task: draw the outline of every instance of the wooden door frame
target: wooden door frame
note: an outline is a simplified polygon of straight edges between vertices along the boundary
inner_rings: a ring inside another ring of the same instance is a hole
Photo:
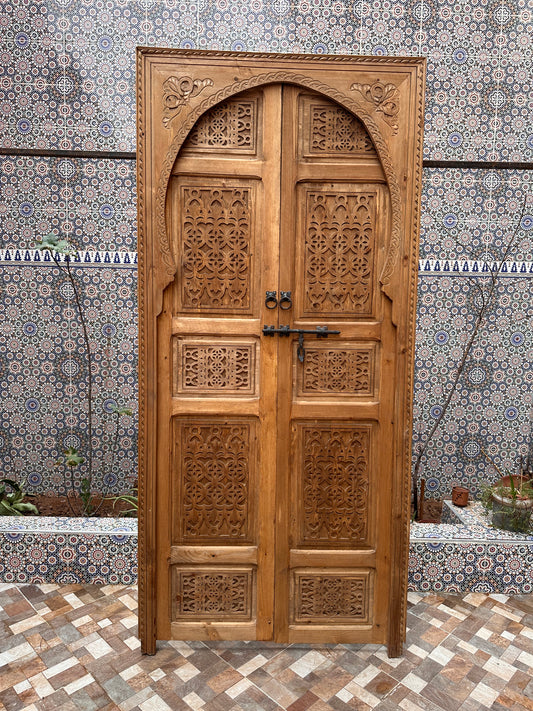
[[[167,191],[172,168],[185,139],[200,116],[216,104],[246,90],[274,83],[296,84],[329,97],[361,120],[373,141],[387,180],[392,213],[391,228],[383,269],[379,276],[380,288],[391,302],[392,320],[397,330],[395,419],[392,529],[390,559],[398,563],[391,567],[388,643],[389,656],[400,656],[405,635],[410,508],[410,474],[415,312],[422,159],[422,130],[424,115],[425,58],[263,54],[141,48],[137,49],[137,122],[139,346],[139,630],[143,653],[153,654],[156,650],[155,588],[156,519],[157,348],[158,334],[157,321],[162,309],[164,289],[175,279],[176,263],[167,230],[166,207]],[[213,82],[205,65],[217,62],[217,81]]]

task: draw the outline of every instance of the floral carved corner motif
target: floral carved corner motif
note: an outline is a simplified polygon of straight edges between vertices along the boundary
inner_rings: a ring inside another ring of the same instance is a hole
[[[395,134],[398,130],[398,118],[400,99],[398,88],[393,84],[385,84],[378,80],[372,84],[361,84],[355,83],[350,87],[352,91],[358,91],[364,98],[368,102],[374,105],[374,110],[383,114],[383,118],[392,128]]]
[[[213,85],[213,81],[209,78],[203,79],[193,79],[188,76],[179,77],[173,76],[167,79],[163,85],[164,92],[163,97],[163,125],[168,128],[173,119],[178,115],[183,107],[189,102],[191,98],[199,94],[207,87]]]

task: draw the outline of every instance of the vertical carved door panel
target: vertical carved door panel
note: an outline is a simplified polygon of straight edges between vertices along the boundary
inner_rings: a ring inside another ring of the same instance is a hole
[[[161,547],[161,568],[169,570],[162,578],[158,620],[161,636],[180,638],[271,638],[273,625],[274,529],[262,522],[274,517],[275,463],[267,455],[275,446],[276,342],[264,344],[260,330],[265,288],[276,281],[279,256],[279,134],[266,129],[279,121],[282,91],[280,86],[261,89],[216,105],[196,122],[174,164],[167,197],[167,218],[179,265],[175,279],[166,292],[161,324],[164,356],[172,365],[167,383],[160,381],[159,401],[170,416],[168,435],[172,443],[166,464],[171,475],[160,505],[170,513],[166,544]],[[163,443],[168,433],[160,432]]]
[[[325,60],[326,71],[314,60],[221,55],[214,69],[201,53],[180,53],[185,66],[178,71],[171,52],[165,61],[143,49],[152,73],[141,70],[141,85],[159,87],[161,105],[140,94],[140,184],[147,206],[141,216],[141,235],[148,234],[141,284],[146,312],[154,316],[141,333],[141,396],[147,425],[141,438],[143,458],[141,538],[148,573],[141,573],[141,629],[144,650],[154,649],[155,639],[253,639],[286,642],[386,642],[392,655],[400,652],[403,633],[408,518],[405,467],[409,457],[404,431],[409,416],[408,369],[414,289],[412,244],[416,189],[405,190],[397,172],[421,157],[406,119],[422,115],[412,98],[420,95],[419,61],[399,60],[398,74],[372,80],[380,65],[355,74],[339,60]],[[409,154],[392,141],[399,130]],[[403,563],[398,573],[391,564],[396,550]],[[144,149],[154,157],[152,169],[143,163]]]
[[[358,120],[337,106],[294,86],[284,90],[284,124],[282,152],[287,164],[282,173],[282,206],[280,284],[295,286],[295,300],[290,316],[290,326],[310,330],[325,326],[341,333],[322,341],[311,335],[304,337],[304,360],[299,362],[297,344],[279,340],[279,391],[287,394],[278,407],[278,441],[287,442],[278,455],[278,491],[277,558],[279,569],[276,594],[290,603],[276,607],[276,633],[279,639],[298,641],[348,640],[379,641],[387,625],[389,564],[387,557],[390,512],[389,499],[379,494],[381,487],[390,490],[391,452],[379,444],[391,436],[392,404],[390,393],[395,345],[392,326],[378,284],[390,212],[386,183],[373,144]]]

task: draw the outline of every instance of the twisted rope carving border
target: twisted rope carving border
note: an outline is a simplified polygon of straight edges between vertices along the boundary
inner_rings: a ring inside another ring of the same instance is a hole
[[[148,590],[147,572],[145,562],[146,553],[145,548],[146,532],[145,501],[146,489],[144,468],[146,445],[145,439],[146,383],[146,354],[145,337],[139,337],[139,396],[138,425],[139,429],[138,446],[139,467],[138,478],[138,496],[139,500],[138,521],[139,559],[138,574],[138,594],[139,600],[138,633],[141,640],[145,640],[147,631],[146,620],[146,597]],[[145,247],[144,240],[146,227],[144,217],[144,182],[139,178],[143,175],[145,166],[144,143],[141,128],[145,126],[145,111],[142,88],[143,78],[143,67],[142,54],[137,52],[137,119],[138,123],[137,136],[138,231],[138,296],[140,304],[138,319],[139,334],[144,334],[146,323],[144,304],[146,290],[145,275]]]

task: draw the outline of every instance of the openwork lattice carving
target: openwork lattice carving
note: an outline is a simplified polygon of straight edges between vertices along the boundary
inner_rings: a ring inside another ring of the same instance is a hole
[[[368,349],[332,348],[306,346],[306,353],[303,368],[301,385],[298,393],[304,395],[308,394],[315,395],[322,393],[333,393],[351,395],[368,395],[372,394],[374,361],[372,351]]]
[[[372,289],[375,242],[375,194],[351,193],[339,191],[333,192],[306,190],[306,213],[304,229],[304,311],[309,314],[337,315],[370,314],[372,310]]]
[[[189,136],[184,148],[188,150],[230,149],[234,152],[254,153],[256,149],[257,121],[257,102],[253,100],[226,101],[214,107],[201,117]]]
[[[197,394],[219,392],[242,394],[252,394],[255,390],[255,349],[253,344],[236,346],[228,344],[216,345],[211,345],[199,343],[181,343],[176,364],[178,384],[177,393],[184,393]]]
[[[368,427],[324,425],[320,426],[302,426],[301,431],[301,450],[302,454],[301,477],[301,511],[300,515],[301,543],[306,544],[333,542],[349,544],[366,540],[368,529],[368,501],[370,442],[370,432]]]
[[[225,424],[182,423],[179,451],[178,455],[181,460],[181,490],[179,512],[183,541],[190,542],[206,541],[249,540],[250,517],[249,512],[251,470],[255,464],[251,446],[253,423]]]
[[[183,261],[182,284],[182,305],[183,310],[206,311],[230,311],[249,312],[251,303],[252,225],[251,211],[252,187],[221,188],[218,184],[204,187],[182,186],[181,193],[182,246]]]
[[[367,575],[345,574],[341,573],[322,575],[295,573],[295,622],[322,622],[326,619],[333,619],[338,623],[343,622],[350,623],[364,623],[368,621],[369,615],[369,592]]]
[[[400,96],[397,87],[393,84],[385,84],[378,80],[372,84],[363,84],[353,83],[350,90],[357,91],[370,103],[374,105],[376,112],[382,113],[385,121],[393,128],[393,132],[397,134],[398,128],[398,117],[400,105]]]
[[[168,78],[163,85],[163,116],[162,121],[164,126],[168,128],[173,119],[177,117],[184,106],[189,102],[191,98],[199,94],[208,86],[213,86],[213,81],[208,78],[202,80],[198,79],[195,80],[188,76],[178,77],[174,76]]]
[[[362,124],[350,113],[341,107],[330,104],[313,104],[310,108],[310,125],[309,148],[311,154],[333,154],[340,155],[345,154],[350,155],[360,152],[374,152],[374,146],[368,134]]]
[[[185,571],[177,571],[177,579],[175,583],[174,606],[174,619],[185,618],[208,619],[223,619],[246,620],[251,618],[252,571],[232,572],[207,572]]]

